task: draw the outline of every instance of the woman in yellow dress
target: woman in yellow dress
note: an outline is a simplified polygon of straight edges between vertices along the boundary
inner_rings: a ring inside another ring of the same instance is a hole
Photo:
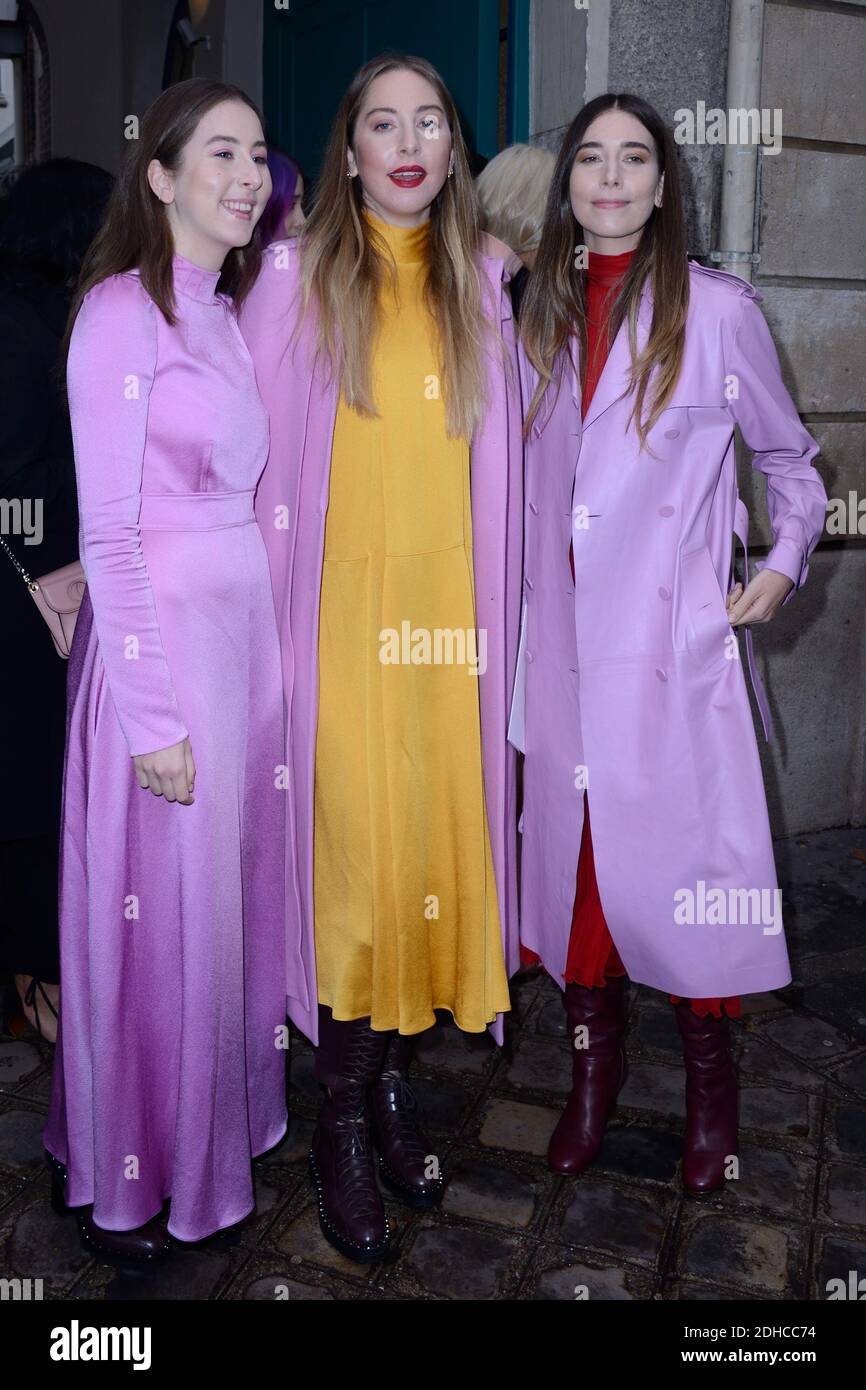
[[[407,1076],[412,1036],[435,1024],[435,1009],[448,1011],[461,1029],[501,1036],[510,974],[516,967],[513,758],[505,740],[520,596],[520,425],[510,317],[500,263],[480,258],[471,178],[453,103],[436,71],[421,59],[389,57],[370,62],[355,77],[335,121],[315,207],[297,249],[276,242],[240,319],[271,416],[271,453],[256,505],[272,558],[272,579],[282,628],[289,717],[290,844],[287,867],[298,915],[290,909],[289,1011],[315,1042],[316,1075],[327,1091],[309,1155],[323,1233],[342,1252],[363,1262],[383,1258],[390,1237],[373,1164],[394,1194],[417,1208],[438,1203],[445,1187],[441,1163],[419,1127]],[[289,526],[276,520],[281,506],[289,508]]]

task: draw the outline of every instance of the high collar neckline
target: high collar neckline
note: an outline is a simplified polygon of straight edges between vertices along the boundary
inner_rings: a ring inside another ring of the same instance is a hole
[[[590,280],[603,284],[612,284],[621,278],[627,271],[635,253],[634,249],[611,255],[590,251],[587,269]]]
[[[418,264],[424,261],[429,237],[430,219],[416,227],[403,228],[383,221],[365,207],[362,211],[365,218],[386,244],[397,264]]]
[[[175,290],[208,305],[217,302],[216,289],[222,270],[212,271],[202,268],[175,252],[173,256],[173,281]]]

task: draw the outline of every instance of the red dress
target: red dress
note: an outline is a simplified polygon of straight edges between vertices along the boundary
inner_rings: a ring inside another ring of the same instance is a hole
[[[585,792],[583,830],[577,870],[576,889],[564,980],[587,987],[604,986],[608,977],[624,976],[626,972],[609,932],[599,896],[593,857],[588,797]],[[605,328],[611,303],[632,259],[633,250],[616,255],[605,255],[589,251],[587,286],[588,351],[582,379],[582,417],[586,414],[609,353]],[[739,1017],[741,1012],[740,998],[736,996],[720,999],[692,999],[692,1007],[697,1014],[720,1016],[723,1004],[728,1016]],[[521,961],[525,966],[540,962],[536,954],[521,946]],[[570,548],[569,561],[574,579],[573,553]],[[677,1003],[681,997],[670,995],[671,1002]]]

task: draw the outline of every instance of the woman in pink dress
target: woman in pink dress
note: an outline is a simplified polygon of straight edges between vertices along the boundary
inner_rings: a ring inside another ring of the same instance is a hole
[[[88,583],[70,660],[60,888],[62,1008],[46,1143],[54,1173],[54,1206],[76,1208],[84,1247],[106,1258],[154,1259],[171,1246],[156,1218],[171,1197],[167,1232],[180,1241],[199,1241],[242,1220],[254,1207],[251,1158],[275,1145],[285,1133],[285,1020],[283,716],[279,644],[265,549],[253,511],[254,491],[268,452],[268,421],[234,312],[258,272],[260,248],[250,240],[271,188],[259,113],[238,88],[194,78],[165,91],[146,113],[84,267],[72,311],[67,377],[80,508],[80,552]]]

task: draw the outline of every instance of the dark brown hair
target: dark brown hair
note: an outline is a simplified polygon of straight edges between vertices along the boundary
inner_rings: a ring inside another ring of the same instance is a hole
[[[72,303],[62,347],[62,357],[65,361],[74,322],[83,299],[93,286],[113,275],[138,267],[143,285],[170,325],[176,323],[172,266],[174,243],[165,207],[151,190],[147,176],[148,165],[155,158],[169,171],[177,171],[182,163],[183,151],[203,116],[213,107],[229,99],[245,103],[262,120],[261,114],[254,102],[236,85],[204,78],[193,78],[168,87],[147,109],[140,122],[139,138],[130,142],[122,159],[120,171],[98,232],[85,255]],[[261,245],[257,227],[248,245],[230,250],[225,258],[217,290],[232,295],[236,309],[250,290],[260,269]]]
[[[660,175],[665,174],[661,206],[654,205],[612,309],[608,329],[609,346],[627,317],[631,355],[631,377],[627,395],[636,392],[632,413],[642,448],[646,446],[646,436],[674,390],[682,364],[689,293],[689,277],[676,146],[661,116],[648,102],[634,95],[605,93],[585,105],[575,117],[562,142],[552,180],[538,254],[522,301],[520,331],[528,358],[539,374],[539,383],[526,414],[525,433],[529,431],[556,371],[556,391],[560,388],[563,349],[569,350],[571,335],[577,333],[580,363],[587,355],[586,271],[575,267],[575,246],[585,244],[585,235],[572,210],[568,183],[576,155],[592,122],[605,111],[617,108],[634,116],[647,128],[655,143]],[[636,329],[641,292],[648,277],[653,297],[652,325],[644,352],[637,354]],[[642,418],[650,375],[655,367],[659,369],[647,420]]]

